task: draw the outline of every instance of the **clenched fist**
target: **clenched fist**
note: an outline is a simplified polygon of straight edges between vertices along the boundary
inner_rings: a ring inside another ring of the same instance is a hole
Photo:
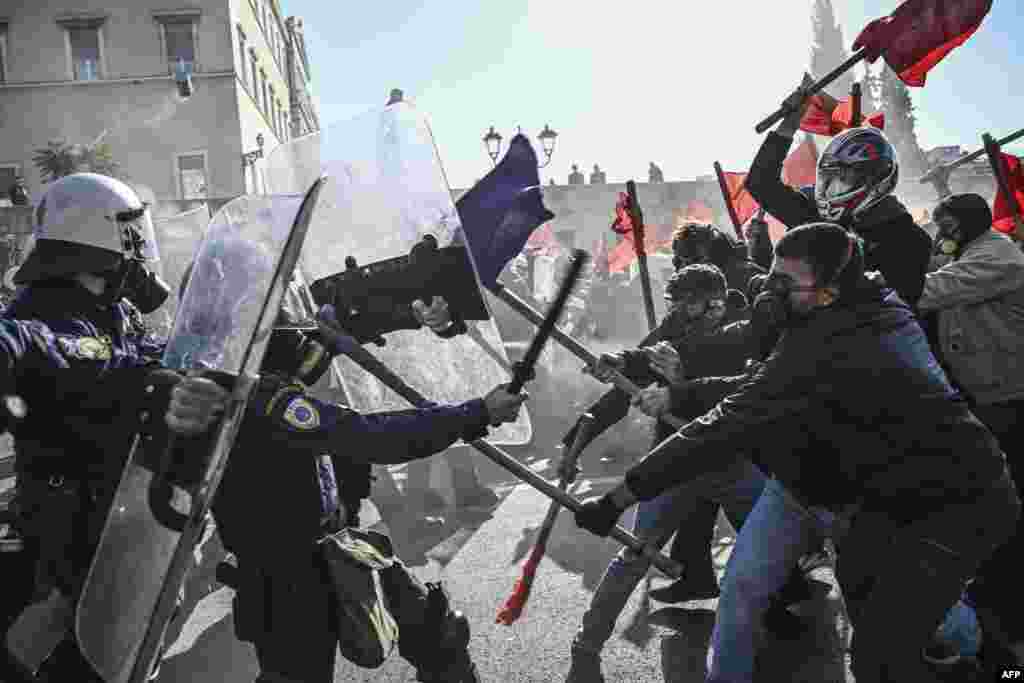
[[[658,418],[670,412],[671,404],[670,390],[666,387],[652,386],[641,390],[632,400],[632,404],[645,414],[654,418]]]
[[[509,393],[507,389],[508,385],[500,385],[488,393],[483,399],[489,415],[491,426],[498,426],[504,423],[513,422],[517,419],[521,405],[528,397],[527,393],[513,394]]]
[[[651,347],[644,347],[643,350],[647,356],[652,369],[672,384],[680,384],[684,379],[684,374],[682,361],[677,350],[670,343],[662,341]]]

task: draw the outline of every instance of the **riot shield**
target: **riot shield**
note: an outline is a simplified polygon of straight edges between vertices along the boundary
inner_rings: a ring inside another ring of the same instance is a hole
[[[473,260],[426,119],[409,103],[399,102],[281,146],[267,157],[267,183],[273,192],[292,192],[322,173],[329,177],[311,224],[302,256],[302,269],[310,281],[317,304],[333,303],[339,312],[368,309],[391,311],[407,305],[412,292],[439,293],[464,315],[467,326],[475,326],[481,334],[462,334],[445,340],[428,329],[388,329],[383,347],[373,351],[385,364],[433,402],[456,403],[479,397],[500,383],[509,381],[504,345],[483,295]],[[365,412],[405,409],[408,403],[347,358],[338,359],[345,393],[352,407]],[[523,445],[531,439],[529,415],[523,410],[518,421],[494,430],[488,440],[503,445]],[[433,268],[418,269],[411,253],[429,240],[440,257]]]
[[[76,617],[76,632],[82,653],[98,674],[111,683],[144,683],[157,658],[191,560],[193,548],[202,535],[210,508],[257,377],[258,369],[299,254],[322,182],[316,182],[306,195],[242,197],[227,204],[211,220],[196,255],[189,282],[181,300],[163,360],[168,369],[205,372],[227,387],[231,395],[223,418],[205,446],[207,454],[183,452],[157,428],[136,438],[80,597]],[[170,461],[175,457],[204,464],[197,478],[187,479]]]
[[[209,207],[203,204],[193,209],[171,216],[153,218],[154,233],[160,250],[160,261],[156,262],[158,272],[164,281],[170,285],[172,292],[166,303],[157,311],[145,317],[154,333],[162,339],[169,338],[178,305],[178,288],[184,274],[185,269],[195,254],[210,221]]]

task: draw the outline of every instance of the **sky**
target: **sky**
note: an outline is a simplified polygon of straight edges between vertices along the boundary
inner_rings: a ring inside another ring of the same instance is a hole
[[[452,188],[469,187],[492,167],[481,138],[492,124],[504,137],[503,151],[519,125],[542,154],[536,137],[546,124],[559,133],[552,160],[541,172],[542,182],[565,183],[574,162],[587,176],[596,162],[612,182],[645,181],[650,160],[662,167],[667,181],[686,180],[711,173],[717,159],[726,170],[746,171],[762,139],[753,128],[797,86],[810,59],[812,0],[759,0],[707,1],[637,0],[616,4],[577,0],[385,0],[367,3],[282,0],[284,13],[302,17],[322,126],[344,121],[385,103],[390,89],[398,88],[428,117]],[[976,34],[929,73],[926,87],[912,89],[920,146],[960,145],[973,151],[985,131],[999,138],[1024,126],[1024,11],[1020,0],[994,0],[993,8]],[[893,12],[899,0],[832,0],[848,48],[866,22]],[[1024,143],[1007,149],[1024,154]]]

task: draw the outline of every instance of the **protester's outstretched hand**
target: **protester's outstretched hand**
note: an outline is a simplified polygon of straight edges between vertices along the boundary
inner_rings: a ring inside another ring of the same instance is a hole
[[[502,384],[490,391],[483,399],[489,415],[491,426],[497,426],[504,423],[513,422],[517,419],[521,404],[527,400],[528,394],[524,392],[517,394],[511,394],[508,390],[508,384]]]
[[[642,390],[632,398],[632,404],[645,414],[654,418],[658,418],[670,412],[671,404],[670,390],[666,387],[661,387],[653,385]]]
[[[678,352],[670,343],[662,341],[651,347],[643,347],[652,369],[672,384],[678,384],[685,380],[682,361]]]
[[[602,353],[598,358],[596,365],[584,367],[583,372],[591,375],[600,382],[607,383],[612,382],[612,376],[615,372],[619,372],[625,367],[625,361],[622,353]]]
[[[430,305],[428,307],[422,300],[416,299],[411,306],[414,316],[419,323],[429,328],[437,334],[446,331],[452,324],[452,319],[447,301],[442,296],[434,296]]]
[[[171,390],[171,398],[165,418],[168,427],[174,432],[184,436],[195,436],[206,432],[223,413],[227,404],[228,392],[211,379],[200,377],[186,377]]]

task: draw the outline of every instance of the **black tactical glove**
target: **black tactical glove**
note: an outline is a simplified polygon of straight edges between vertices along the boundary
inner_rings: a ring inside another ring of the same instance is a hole
[[[576,525],[596,535],[603,537],[607,537],[623,512],[613,501],[609,493],[601,496],[592,497],[582,502],[581,507],[575,514]]]

